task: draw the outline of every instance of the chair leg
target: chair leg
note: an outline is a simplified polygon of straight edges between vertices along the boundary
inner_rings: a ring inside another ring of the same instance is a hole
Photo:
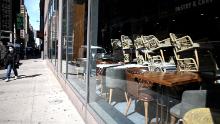
[[[128,97],[127,92],[123,92],[125,93],[125,98],[128,105]]]
[[[104,89],[103,84],[102,78],[100,81],[101,87],[101,92],[100,90],[102,96],[103,93],[103,87]]]
[[[109,104],[111,104],[112,96],[113,89],[110,89],[109,100]]]
[[[171,115],[170,118],[170,124],[175,124],[177,120],[177,118]]]
[[[159,119],[158,121],[159,113],[159,105],[157,103],[156,108],[156,124],[159,124]]]
[[[199,68],[199,61],[197,49],[195,49],[194,52],[196,60],[197,65]]]
[[[161,57],[162,57],[162,61],[165,62],[163,51],[164,50],[160,49]]]
[[[148,102],[144,102],[145,114],[145,124],[148,124]]]
[[[132,99],[130,98],[129,98],[126,109],[124,115],[127,116],[128,111],[130,107]]]

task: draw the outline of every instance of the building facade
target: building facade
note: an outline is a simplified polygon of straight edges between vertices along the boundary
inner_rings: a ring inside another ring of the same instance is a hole
[[[32,27],[29,22],[29,18],[28,13],[24,4],[24,0],[1,0],[0,3],[1,4],[0,9],[0,40],[4,45],[5,46],[9,44],[14,44],[14,45],[16,48],[17,52],[19,52],[21,56],[21,58],[24,58],[26,56],[26,52],[25,50],[28,46],[29,45],[30,47],[35,46],[34,36],[33,34],[33,30],[31,30],[31,26]]]
[[[213,112],[211,117],[215,123],[219,122],[218,118],[219,100],[213,100],[219,90],[219,82],[217,77],[219,61],[218,49],[220,28],[220,16],[219,12],[220,4],[218,0],[190,0],[186,1],[176,0],[170,0],[166,1],[160,0],[141,0],[137,2],[129,0],[107,0],[103,1],[95,0],[45,0],[40,3],[41,12],[44,18],[41,18],[41,22],[45,28],[40,30],[44,32],[44,57],[60,81],[62,86],[84,119],[86,123],[107,123],[111,124],[118,123],[122,124],[143,123],[174,123],[179,119],[185,119],[188,111],[198,108],[205,108],[209,109]],[[191,92],[196,92],[186,98],[185,94],[191,94]],[[212,98],[208,92],[212,90]],[[204,95],[193,96],[198,93]],[[183,106],[184,101],[188,105]]]

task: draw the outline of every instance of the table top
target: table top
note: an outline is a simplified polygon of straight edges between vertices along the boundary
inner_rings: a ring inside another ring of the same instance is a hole
[[[182,85],[195,82],[201,82],[201,79],[198,73],[188,72],[180,72],[176,71],[172,72],[152,72],[146,71],[143,73],[134,73],[133,76],[134,77],[145,81],[149,83],[149,82],[158,84],[171,87],[174,86],[178,85]],[[133,67],[133,71],[138,72],[137,69],[138,68],[134,69]],[[131,70],[128,71],[132,71],[132,68]]]
[[[98,65],[95,67],[99,68],[108,68],[109,67],[120,66],[122,64],[97,64]]]

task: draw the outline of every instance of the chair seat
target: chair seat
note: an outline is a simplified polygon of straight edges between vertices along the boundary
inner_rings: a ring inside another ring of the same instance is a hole
[[[187,103],[184,102],[180,103],[176,105],[170,109],[170,113],[174,116],[178,118],[184,118],[182,117],[186,114],[185,113],[192,109],[197,108],[203,107],[205,106],[198,105],[194,105]]]
[[[145,102],[153,101],[154,99],[151,95],[144,93],[140,93],[138,99]]]
[[[176,105],[170,109],[170,113],[174,116],[178,118],[180,118],[180,112],[181,108],[180,110],[181,104],[182,103],[180,103]]]
[[[209,108],[195,108],[197,109],[193,109],[189,111],[185,114],[183,119],[186,124],[188,123],[193,124],[214,124],[214,123],[213,119],[212,114]]]

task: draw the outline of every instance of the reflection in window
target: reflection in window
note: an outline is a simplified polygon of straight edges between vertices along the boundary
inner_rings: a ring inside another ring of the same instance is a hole
[[[67,79],[80,93],[84,98],[86,94],[86,85],[85,80],[86,68],[86,64],[87,60],[85,55],[83,56],[84,52],[82,50],[81,46],[84,46],[86,43],[86,20],[87,16],[86,7],[87,2],[78,2],[70,0],[67,0],[63,1],[63,14],[62,21],[63,19],[62,34],[62,72],[63,74]]]

